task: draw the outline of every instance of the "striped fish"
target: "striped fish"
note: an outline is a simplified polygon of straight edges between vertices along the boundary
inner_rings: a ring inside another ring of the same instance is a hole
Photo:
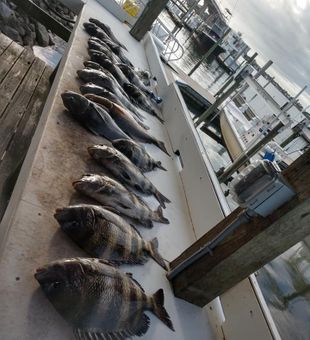
[[[154,195],[154,196],[163,208],[165,208],[165,202],[170,202],[170,200],[161,193],[151,182],[148,178],[143,175],[139,168],[138,168],[124,155],[116,149],[112,147],[105,145],[95,145],[87,149],[90,155],[116,178],[127,186],[137,191],[146,195]]]
[[[135,335],[140,336],[146,333],[149,327],[150,319],[144,312],[149,310],[155,315],[173,331],[173,325],[167,312],[164,307],[164,297],[163,290],[159,289],[153,296],[146,295],[142,287],[133,279],[131,274],[124,274],[108,262],[100,259],[73,258],[56,261],[36,270],[35,277],[47,297],[64,319],[74,327],[76,338],[80,340],[84,339],[119,340],[125,339]]]
[[[167,271],[167,266],[158,251],[158,242],[156,238],[151,241],[145,241],[137,230],[118,215],[99,206],[82,204],[84,205],[71,206],[57,210],[54,216],[59,223],[62,229],[83,249],[90,255],[94,257],[104,258],[118,264],[126,263],[131,264],[144,264],[150,256],[161,266]]]
[[[73,187],[78,191],[96,200],[105,206],[115,209],[122,214],[136,220],[144,226],[150,228],[154,227],[152,221],[161,222],[159,223],[169,224],[169,221],[163,215],[160,205],[156,211],[152,211],[142,199],[130,192],[122,185],[108,176],[103,176],[95,174],[86,174],[79,180],[73,182]]]

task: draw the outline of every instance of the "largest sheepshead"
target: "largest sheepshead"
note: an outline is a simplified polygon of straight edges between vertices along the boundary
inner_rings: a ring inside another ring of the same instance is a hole
[[[65,106],[74,117],[80,122],[89,130],[96,135],[102,136],[109,140],[112,140],[122,138],[129,138],[116,124],[110,116],[102,107],[97,105],[83,96],[77,93],[71,91],[67,91],[62,94],[62,99]]]
[[[117,210],[122,214],[131,218],[137,221],[142,225],[149,228],[153,227],[152,221],[169,224],[169,220],[164,217],[160,206],[156,211],[152,211],[144,201],[134,194],[128,191],[124,186],[108,176],[102,176],[94,174],[88,174],[83,176],[80,180],[73,182],[73,187],[78,191],[98,201],[103,205]]]
[[[98,96],[91,94],[85,94],[86,98],[97,103],[101,105],[106,109],[117,124],[124,132],[137,141],[144,143],[154,144],[169,156],[170,156],[166,148],[165,144],[161,141],[150,135],[145,131],[145,128],[141,128],[136,122],[136,121],[132,119],[125,109],[109,100],[109,99]]]
[[[81,80],[87,83],[92,83],[100,86],[106,88],[112,92],[118,97],[122,104],[132,112],[139,118],[142,119],[144,118],[137,109],[130,101],[127,95],[114,77],[111,73],[107,71],[106,73],[98,70],[90,69],[77,70],[77,73]]]
[[[97,162],[101,164],[116,178],[127,186],[144,194],[149,195],[154,195],[156,199],[157,199],[161,206],[165,208],[165,202],[169,202],[171,201],[158,191],[158,190],[142,172],[123,154],[116,149],[112,147],[105,145],[96,145],[88,148],[89,153]]]
[[[128,263],[131,264],[142,264],[146,262],[148,257],[152,257],[156,262],[166,270],[168,269],[163,259],[158,252],[158,242],[156,238],[150,242],[143,239],[140,233],[120,216],[99,206],[82,204],[82,205],[69,206],[61,209],[57,209],[54,216],[59,223],[63,231],[91,256],[106,259],[118,264]]]
[[[74,327],[76,338],[80,340],[91,339],[124,339],[136,335],[141,336],[147,332],[151,320],[143,311],[150,311],[155,315],[173,331],[173,326],[169,316],[163,305],[164,301],[163,289],[158,290],[153,296],[148,296],[137,282],[132,278],[131,274],[124,274],[107,261],[96,259],[75,258],[58,260],[36,270],[35,277],[47,297],[64,319]]]

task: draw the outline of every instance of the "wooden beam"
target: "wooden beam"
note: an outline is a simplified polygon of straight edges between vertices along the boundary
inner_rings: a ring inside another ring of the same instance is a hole
[[[176,296],[199,306],[203,306],[275,258],[310,234],[310,149],[284,171],[283,175],[293,187],[297,193],[295,197],[266,218],[256,217],[250,222],[241,224],[232,235],[215,248],[212,255],[207,254],[179,273],[172,281],[173,288]],[[244,209],[238,208],[196,242],[170,264],[172,270],[185,261],[210,241],[243,213]]]
[[[71,31],[59,22],[52,17],[38,6],[36,4],[29,0],[12,0],[18,7],[25,11],[28,15],[41,23],[47,28],[51,30],[52,32],[56,34],[64,40],[67,41],[69,40],[71,33]]]
[[[130,31],[130,33],[136,40],[140,41],[149,30],[150,30],[153,23],[167,4],[169,0],[150,0],[147,4],[144,10]]]

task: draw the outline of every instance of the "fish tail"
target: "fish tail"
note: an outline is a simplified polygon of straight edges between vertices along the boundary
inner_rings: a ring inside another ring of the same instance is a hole
[[[170,157],[170,155],[167,150],[165,145],[164,142],[157,140],[153,142],[155,143],[154,144],[159,148]]]
[[[156,221],[164,224],[168,224],[170,223],[168,219],[163,216],[163,211],[161,206],[159,206],[155,213],[155,215]]]
[[[158,249],[158,240],[159,239],[155,238],[150,242],[150,248],[149,252],[151,257],[163,268],[167,271],[168,269],[168,267],[165,262],[161,255],[159,254]]]
[[[154,194],[155,197],[162,207],[165,208],[166,206],[165,207],[165,202],[168,203],[172,202],[171,201],[161,193],[157,190],[156,190]]]
[[[155,167],[156,167],[162,170],[166,171],[168,170],[163,167],[161,162],[159,161],[155,163]]]
[[[152,311],[164,324],[172,330],[174,331],[173,323],[172,322],[169,315],[166,310],[164,306],[164,294],[163,289],[160,289],[153,295],[152,300],[153,300]]]

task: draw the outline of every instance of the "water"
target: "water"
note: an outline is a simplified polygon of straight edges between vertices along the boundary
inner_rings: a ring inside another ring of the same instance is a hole
[[[268,306],[281,336],[283,340],[310,340],[310,237],[308,237],[262,268],[257,274],[257,279]],[[199,84],[206,88],[213,94],[218,90],[227,79],[228,75],[220,69],[216,61],[207,63],[203,63],[192,76]],[[177,36],[178,40],[182,43],[185,51],[183,58],[175,63],[187,74],[200,59],[204,52],[198,49],[189,32],[182,30]],[[200,136],[215,171],[227,166],[230,162],[226,149],[199,130]],[[252,110],[260,117],[271,112],[258,95],[250,104]],[[281,106],[288,100],[271,84],[266,87],[268,91]],[[160,18],[172,31],[174,25],[167,12],[163,11]],[[290,113],[295,122],[302,120],[303,116],[296,108],[291,108]],[[302,148],[305,144],[304,139],[299,139],[291,144],[289,150]],[[276,138],[279,143],[284,139],[292,132],[288,129]],[[247,100],[251,99],[255,93],[250,89],[245,92],[245,96]],[[262,85],[266,85],[266,80],[260,76],[259,81]],[[235,208],[232,204],[230,208]]]

